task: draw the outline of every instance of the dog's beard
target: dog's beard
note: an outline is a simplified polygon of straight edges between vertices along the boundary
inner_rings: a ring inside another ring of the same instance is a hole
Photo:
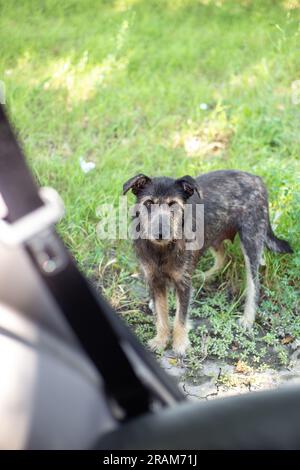
[[[179,239],[179,240],[183,238],[183,214],[180,213],[171,219],[168,226],[164,227],[165,229],[160,237],[156,230],[155,223],[153,225],[151,219],[142,220],[140,221],[141,233],[141,238],[145,239],[157,245],[165,246]]]

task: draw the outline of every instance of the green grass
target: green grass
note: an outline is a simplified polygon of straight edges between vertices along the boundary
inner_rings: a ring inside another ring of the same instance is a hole
[[[203,355],[203,338],[207,338],[205,354],[231,359],[242,358],[254,362],[274,361],[287,362],[290,345],[282,344],[287,334],[299,339],[300,323],[298,298],[300,261],[299,246],[300,212],[299,180],[300,106],[291,102],[291,83],[300,78],[299,49],[300,2],[277,1],[141,0],[13,1],[0,2],[0,41],[2,45],[0,60],[0,80],[5,81],[7,105],[34,172],[41,185],[51,185],[61,193],[66,205],[66,217],[58,228],[82,269],[93,278],[104,294],[130,323],[143,341],[153,334],[152,318],[147,314],[146,299],[141,282],[131,275],[138,269],[129,241],[100,241],[96,235],[96,208],[103,202],[117,204],[123,182],[140,171],[150,175],[195,175],[215,169],[232,168],[250,171],[263,177],[269,189],[271,213],[278,235],[289,239],[295,250],[294,256],[266,255],[266,267],[261,269],[262,301],[253,335],[247,336],[236,327],[236,316],[242,312],[244,271],[238,243],[229,248],[229,266],[212,285],[202,288],[201,270],[211,262],[207,255],[194,278],[195,293],[191,314],[198,326],[191,331],[193,349],[190,355],[190,365],[196,364]],[[96,169],[87,174],[81,172],[79,157],[95,162]],[[201,139],[204,147],[191,149],[197,142],[196,137]],[[200,103],[208,105],[206,110],[201,109]],[[297,8],[290,9],[292,2]]]

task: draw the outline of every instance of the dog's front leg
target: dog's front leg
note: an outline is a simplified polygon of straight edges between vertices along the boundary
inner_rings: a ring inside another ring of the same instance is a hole
[[[191,285],[190,281],[188,282],[180,282],[175,284],[177,304],[175,319],[174,323],[173,338],[173,349],[178,355],[183,356],[190,344],[188,336],[188,328],[187,321],[188,311],[191,293]]]
[[[167,290],[166,286],[158,285],[152,285],[150,289],[151,291],[151,299],[153,300],[154,312],[156,315],[156,335],[153,339],[149,341],[149,345],[152,350],[162,349],[166,348],[169,338],[169,328],[168,309]]]

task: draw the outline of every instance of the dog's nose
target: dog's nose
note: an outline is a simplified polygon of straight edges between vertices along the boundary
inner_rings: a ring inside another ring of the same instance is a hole
[[[160,218],[159,221],[158,239],[161,240],[163,239],[163,225],[162,218]]]

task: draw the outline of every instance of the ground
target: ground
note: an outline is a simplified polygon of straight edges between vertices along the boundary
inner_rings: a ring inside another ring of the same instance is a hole
[[[187,174],[194,176],[210,170],[233,168],[257,173],[265,180],[270,196],[270,215],[276,234],[289,240],[295,251],[294,255],[280,256],[265,252],[265,265],[261,269],[262,292],[256,323],[252,334],[243,332],[235,323],[243,308],[244,269],[238,241],[228,247],[228,261],[225,268],[210,284],[204,285],[202,273],[211,263],[210,255],[205,256],[194,276],[194,293],[191,308],[191,349],[183,365],[167,355],[162,357],[164,366],[180,376],[186,391],[194,383],[205,388],[190,393],[201,397],[244,389],[255,389],[257,383],[264,387],[280,383],[285,373],[298,376],[296,358],[300,336],[299,293],[300,254],[299,249],[300,210],[299,180],[300,116],[300,85],[299,40],[300,1],[126,0],[104,1],[84,0],[59,2],[27,0],[26,2],[1,1],[0,40],[3,45],[0,60],[0,83],[9,111],[34,173],[40,184],[53,186],[60,192],[66,204],[66,216],[58,228],[81,268],[145,344],[154,332],[153,319],[147,306],[148,299],[129,240],[99,240],[96,229],[99,219],[98,207],[105,202],[117,206],[124,181],[136,174],[180,176]],[[174,299],[171,295],[170,306],[174,312]]]
[[[300,357],[299,345],[297,342],[294,353],[291,356],[288,367],[283,366],[279,368],[269,367],[265,365],[258,368],[249,367],[245,362],[239,360],[234,365],[216,358],[206,359],[198,365],[197,373],[190,374],[190,371],[185,364],[179,364],[172,353],[168,351],[164,355],[161,361],[161,365],[170,375],[174,377],[179,387],[187,398],[194,401],[211,399],[263,390],[268,390],[283,387],[287,385],[295,384],[300,385]]]

